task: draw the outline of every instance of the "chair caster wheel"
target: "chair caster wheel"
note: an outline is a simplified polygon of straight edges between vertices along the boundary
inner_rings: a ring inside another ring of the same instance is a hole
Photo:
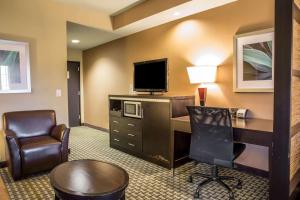
[[[197,191],[194,195],[194,197],[195,199],[199,199],[200,196],[198,192]]]
[[[191,176],[189,176],[187,182],[192,183],[193,183],[193,177]]]
[[[242,181],[238,180],[238,184],[236,185],[236,189],[240,189],[238,190],[242,189]]]

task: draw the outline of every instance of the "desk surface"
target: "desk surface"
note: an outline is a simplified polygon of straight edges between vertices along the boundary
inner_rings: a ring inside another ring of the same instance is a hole
[[[267,132],[271,134],[273,133],[273,120],[259,119],[233,119],[232,122],[232,127],[238,129],[252,130],[254,131]],[[190,120],[189,116],[182,116],[184,117],[171,118],[171,121],[174,122],[178,122],[189,123],[190,121]]]
[[[247,145],[246,149],[243,153],[239,158],[235,160],[235,163],[248,168],[250,167],[250,171],[253,169],[257,169],[262,170],[265,172],[269,171],[269,155],[272,155],[267,151],[271,150],[268,148],[272,142],[273,124],[273,120],[257,119],[232,119],[233,134],[234,140],[238,142],[246,143]],[[171,121],[172,127],[172,131],[175,133],[182,132],[190,134],[191,133],[190,120],[189,116],[184,116],[182,117],[172,118]]]

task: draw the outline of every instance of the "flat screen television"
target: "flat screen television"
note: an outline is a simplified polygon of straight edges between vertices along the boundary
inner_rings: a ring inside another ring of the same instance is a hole
[[[165,59],[160,59],[141,62],[134,63],[134,91],[141,92],[167,92],[168,90],[168,71],[167,58],[163,58]]]

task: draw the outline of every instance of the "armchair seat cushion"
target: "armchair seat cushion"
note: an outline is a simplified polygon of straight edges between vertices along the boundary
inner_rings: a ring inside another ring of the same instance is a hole
[[[62,157],[61,156],[61,142],[57,140],[50,136],[38,136],[34,137],[19,139],[20,145],[22,164],[23,165],[22,170],[22,174],[29,174],[50,169],[62,162],[61,161]]]

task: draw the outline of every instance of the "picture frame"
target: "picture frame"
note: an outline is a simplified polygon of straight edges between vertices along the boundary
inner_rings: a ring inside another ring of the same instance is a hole
[[[0,94],[13,93],[31,93],[31,87],[30,66],[29,47],[29,43],[25,42],[14,41],[8,40],[4,40],[0,39]]]
[[[274,92],[274,30],[274,28],[267,29],[234,36],[234,57],[233,80],[233,88],[234,92]]]

